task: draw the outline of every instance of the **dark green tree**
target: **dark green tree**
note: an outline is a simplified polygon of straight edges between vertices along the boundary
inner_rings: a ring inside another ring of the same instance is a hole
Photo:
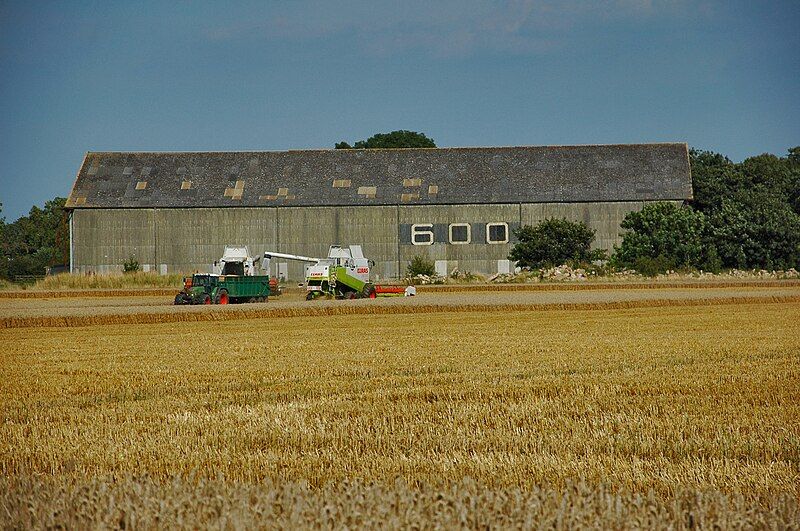
[[[797,227],[800,220],[800,164],[797,160],[800,150],[791,147],[786,158],[765,154],[751,157],[737,164],[720,155],[709,152],[692,150],[690,156],[694,188],[693,207],[706,215],[707,222],[706,240],[717,249],[723,266],[741,268],[787,268],[800,266],[797,253]]]
[[[654,203],[645,206],[641,211],[627,213],[620,227],[627,230],[619,247],[615,247],[613,258],[615,265],[636,269],[645,274],[653,274],[675,268],[698,268],[715,269],[719,267],[715,248],[705,240],[706,228],[706,219],[704,214],[689,207],[682,207],[672,203]]]
[[[0,279],[8,279],[8,266],[10,258],[8,254],[8,245],[7,230],[5,221],[5,217],[0,215],[0,275]],[[2,213],[2,203],[0,203],[0,214]]]
[[[64,210],[65,198],[56,198],[45,203],[44,208],[32,207],[28,215],[21,217],[11,224],[3,224],[3,237],[0,241],[0,249],[7,267],[0,270],[8,277],[27,275],[42,275],[48,266],[65,264],[68,260],[69,237],[66,211]]]
[[[770,193],[761,188],[736,192],[731,196],[723,199],[721,207],[713,210],[709,216],[708,239],[715,245],[723,264],[742,269],[758,268],[773,269],[788,269],[800,265],[800,216],[779,195]]]
[[[587,262],[595,257],[590,249],[595,236],[595,231],[591,229],[583,222],[575,222],[564,219],[547,219],[534,226],[523,226],[513,231],[515,237],[519,240],[512,249],[508,257],[511,261],[516,261],[518,266],[528,268],[538,268],[558,265],[570,262]]]
[[[418,275],[433,276],[436,274],[435,267],[435,263],[431,260],[423,256],[415,255],[409,263],[407,267],[407,274],[410,278]]]
[[[355,142],[351,147],[349,143],[343,141],[335,144],[335,149],[367,149],[390,148],[436,148],[434,140],[429,138],[423,133],[404,130],[398,130],[388,133],[379,133],[374,135],[368,139]]]

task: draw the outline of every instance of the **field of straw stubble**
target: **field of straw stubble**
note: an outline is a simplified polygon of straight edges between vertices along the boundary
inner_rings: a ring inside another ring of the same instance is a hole
[[[545,525],[566,528],[582,524],[609,526],[744,526],[797,527],[800,516],[800,302],[766,300],[702,306],[530,311],[445,311],[421,314],[339,315],[82,327],[0,329],[0,523],[3,527],[107,525],[270,526]]]

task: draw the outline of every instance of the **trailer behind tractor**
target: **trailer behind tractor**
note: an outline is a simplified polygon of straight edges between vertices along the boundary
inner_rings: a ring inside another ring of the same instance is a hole
[[[252,259],[249,254],[247,247],[226,247],[222,258],[213,264],[213,273],[207,274],[197,274],[184,278],[184,289],[176,295],[174,303],[178,305],[195,304],[223,304],[247,302],[266,302],[271,293],[277,290],[277,283],[267,274],[256,274],[256,264],[261,258]]]

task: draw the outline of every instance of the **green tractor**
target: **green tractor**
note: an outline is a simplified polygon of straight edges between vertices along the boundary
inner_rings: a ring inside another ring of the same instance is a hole
[[[277,291],[276,279],[270,279],[269,275],[256,275],[255,264],[259,259],[253,260],[249,255],[247,247],[226,247],[223,257],[214,264],[214,273],[208,274],[197,274],[184,278],[184,289],[175,296],[174,305],[217,304],[223,304],[249,302],[266,302],[270,294]]]

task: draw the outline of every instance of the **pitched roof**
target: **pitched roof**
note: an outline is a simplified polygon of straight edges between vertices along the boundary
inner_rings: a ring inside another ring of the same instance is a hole
[[[66,205],[70,208],[146,208],[159,207],[306,206],[547,202],[572,202],[691,199],[692,193],[687,144],[683,143],[651,144],[475,148],[332,150],[264,152],[87,152]]]

